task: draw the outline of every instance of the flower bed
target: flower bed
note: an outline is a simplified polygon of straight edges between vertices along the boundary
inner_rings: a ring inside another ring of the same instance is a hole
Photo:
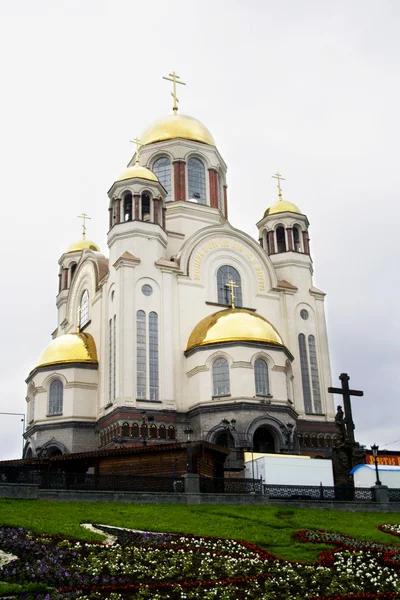
[[[337,600],[378,599],[382,600],[400,598],[400,546],[363,541],[333,532],[305,530],[298,532],[297,537],[304,543],[326,543],[334,545],[335,549],[322,552],[315,565],[277,559],[267,551],[248,542],[182,535],[135,532],[103,526],[96,527],[114,538],[116,542],[111,546],[99,543],[83,542],[33,534],[26,530],[7,527],[0,528],[0,549],[19,558],[0,568],[0,581],[12,584],[34,582],[49,589],[44,593],[25,592],[24,599],[59,600],[79,598],[83,600],[122,600],[126,599],[177,600],[207,599],[230,600],[317,600],[331,598]],[[396,535],[400,534],[399,525],[383,525],[380,530]]]

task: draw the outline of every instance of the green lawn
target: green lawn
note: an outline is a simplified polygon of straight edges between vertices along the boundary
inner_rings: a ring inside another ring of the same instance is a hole
[[[324,529],[351,535],[358,538],[400,544],[400,539],[383,533],[376,529],[377,524],[400,522],[400,513],[357,513],[327,510],[298,509],[287,506],[283,507],[273,506],[246,506],[206,505],[196,506],[168,505],[146,505],[103,503],[88,503],[2,499],[0,503],[0,525],[21,526],[32,531],[82,539],[101,539],[80,527],[80,523],[98,523],[144,530],[163,532],[178,532],[247,540],[264,547],[277,556],[292,560],[313,561],[317,558],[319,551],[328,546],[297,543],[292,538],[292,534],[301,529]]]

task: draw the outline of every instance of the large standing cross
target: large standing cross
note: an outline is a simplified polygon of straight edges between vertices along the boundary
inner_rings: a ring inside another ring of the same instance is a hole
[[[232,280],[230,280],[226,285],[227,288],[229,288],[229,290],[231,297],[231,306],[233,310],[235,307],[234,301],[235,299],[234,288],[238,288],[239,286]]]
[[[177,97],[176,90],[176,84],[186,85],[187,84],[181,81],[177,81],[181,78],[174,72],[170,73],[168,77],[163,75],[163,79],[174,82],[173,83],[173,92],[171,92],[171,94],[174,99],[174,100],[173,110],[175,114],[178,110],[178,106],[179,100]]]
[[[342,373],[339,377],[342,383],[342,387],[340,388],[328,387],[328,392],[330,393],[343,395],[343,399],[345,418],[347,437],[350,442],[353,443],[355,442],[354,433],[355,426],[353,421],[352,414],[350,396],[362,396],[364,395],[363,391],[349,389],[349,381],[350,377],[346,373]]]
[[[85,212],[80,215],[77,217],[83,219],[82,228],[83,226],[82,235],[83,239],[85,239],[86,235],[86,220],[91,220],[91,219]]]
[[[283,180],[283,181],[285,180],[279,172],[276,173],[276,174],[271,177],[274,178],[278,180],[278,186],[277,184],[278,189],[278,193],[280,201],[282,198],[282,190],[280,185],[280,181]]]
[[[142,147],[141,140],[137,137],[132,140],[130,140],[131,143],[135,143],[136,145],[136,157],[135,162],[138,166],[139,164],[139,152],[141,145]]]

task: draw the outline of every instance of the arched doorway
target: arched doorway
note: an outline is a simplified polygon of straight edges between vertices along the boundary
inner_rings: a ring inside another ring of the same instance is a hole
[[[273,435],[268,427],[260,426],[255,432],[253,436],[253,451],[263,453],[276,453],[275,440]]]
[[[234,439],[232,435],[229,431],[222,431],[216,435],[214,443],[221,446],[229,448],[234,448],[235,444]]]

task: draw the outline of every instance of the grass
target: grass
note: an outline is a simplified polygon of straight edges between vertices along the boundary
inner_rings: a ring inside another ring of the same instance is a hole
[[[330,546],[299,543],[292,538],[293,533],[301,529],[323,529],[350,535],[357,538],[400,545],[400,540],[376,529],[377,524],[400,522],[400,513],[368,513],[305,509],[274,506],[258,506],[254,507],[217,505],[184,506],[180,505],[151,505],[63,502],[31,500],[2,500],[0,502],[0,525],[20,526],[35,532],[89,540],[102,539],[81,527],[79,523],[97,523],[158,532],[178,532],[247,540],[265,548],[277,556],[290,560],[314,562],[321,550]]]

